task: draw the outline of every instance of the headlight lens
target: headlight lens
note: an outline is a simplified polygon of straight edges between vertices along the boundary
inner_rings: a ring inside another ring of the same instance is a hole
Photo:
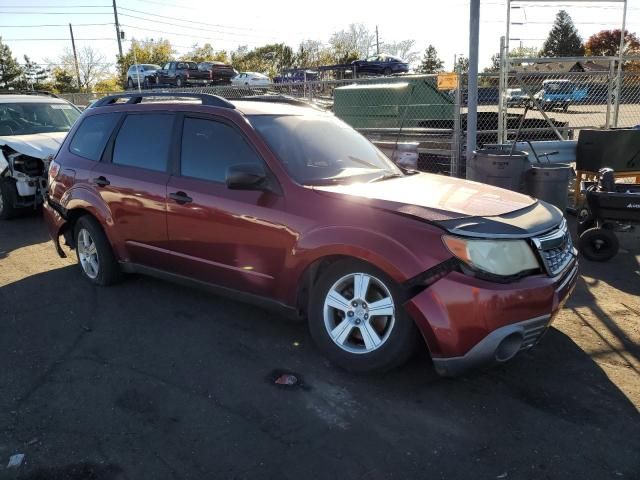
[[[491,240],[469,239],[445,235],[443,241],[448,250],[456,257],[472,267],[496,275],[509,276],[540,268],[539,264],[530,246],[523,240]]]

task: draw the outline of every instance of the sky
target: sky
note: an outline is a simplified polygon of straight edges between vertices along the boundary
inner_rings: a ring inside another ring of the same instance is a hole
[[[347,28],[350,23],[362,23],[373,32],[377,25],[383,52],[385,42],[413,39],[420,56],[429,43],[436,47],[447,68],[451,68],[455,54],[468,55],[469,0],[444,0],[346,1],[342,0],[271,2],[260,0],[222,1],[208,0],[117,0],[119,21],[126,36],[122,50],[128,50],[130,39],[168,38],[175,47],[178,55],[185,53],[195,44],[211,43],[215,49],[232,50],[241,45],[252,47],[275,42],[284,42],[296,49],[302,40],[311,39],[326,43],[333,32]],[[90,45],[102,53],[107,63],[115,63],[117,44],[111,0],[0,0],[0,35],[21,63],[25,54],[38,63],[57,59],[66,47],[71,46],[68,23],[72,23],[77,46]],[[620,28],[622,17],[622,3],[607,3],[556,1],[519,2],[512,5],[511,46],[541,47],[559,9],[568,10],[583,39],[603,29]],[[499,51],[500,36],[505,35],[506,23],[506,0],[481,0],[480,51],[480,68],[488,66],[492,55]],[[628,0],[627,30],[640,34],[640,0]]]

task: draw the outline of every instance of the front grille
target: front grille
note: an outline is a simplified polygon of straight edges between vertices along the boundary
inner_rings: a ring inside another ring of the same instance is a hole
[[[571,236],[564,219],[560,227],[544,235],[532,238],[533,242],[538,250],[546,271],[549,276],[556,276],[565,270],[577,255],[577,252],[573,245]]]
[[[539,340],[544,332],[546,331],[547,325],[549,321],[549,316],[545,316],[540,318],[528,321],[524,324],[523,341],[520,350],[526,350],[533,347]]]

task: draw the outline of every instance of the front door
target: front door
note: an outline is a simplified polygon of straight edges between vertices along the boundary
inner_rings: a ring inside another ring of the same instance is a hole
[[[153,113],[126,114],[117,133],[108,146],[102,162],[97,163],[91,173],[91,182],[109,208],[114,231],[125,250],[120,256],[126,260],[155,268],[166,269],[171,257],[167,254],[166,201],[166,187],[169,177],[168,169],[170,154],[170,143],[176,116],[172,114],[151,112]]]
[[[230,190],[225,185],[226,169],[232,165],[242,163],[265,163],[236,125],[209,117],[195,117],[185,116],[183,122],[182,141],[176,175],[171,177],[168,184],[167,212],[169,243],[178,273],[207,282],[263,296],[271,296],[283,267],[286,253],[294,247],[295,235],[282,224],[285,216],[283,195],[275,192]]]

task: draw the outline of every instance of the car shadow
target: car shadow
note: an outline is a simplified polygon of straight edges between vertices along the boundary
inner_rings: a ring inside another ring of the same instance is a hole
[[[245,478],[298,478],[313,472],[326,472],[320,477],[365,478],[424,478],[425,467],[442,478],[491,478],[577,478],[598,480],[618,474],[630,479],[637,472],[640,418],[637,409],[591,357],[566,335],[552,327],[534,350],[524,353],[506,365],[450,380],[436,376],[424,351],[399,370],[360,377],[335,368],[313,347],[305,323],[286,321],[271,312],[147,277],[128,277],[122,284],[101,289],[82,279],[73,265],[27,277],[0,288],[4,332],[0,340],[0,364],[12,366],[0,374],[3,393],[0,403],[0,444],[27,454],[24,478],[38,478],[57,465],[116,464],[126,478],[208,478],[215,476]],[[291,372],[304,388],[276,385],[269,373],[277,370]]]
[[[28,213],[10,220],[0,220],[0,260],[5,257],[11,252],[20,248],[27,246],[45,242],[50,239],[47,230],[40,213],[34,212],[28,212]]]

